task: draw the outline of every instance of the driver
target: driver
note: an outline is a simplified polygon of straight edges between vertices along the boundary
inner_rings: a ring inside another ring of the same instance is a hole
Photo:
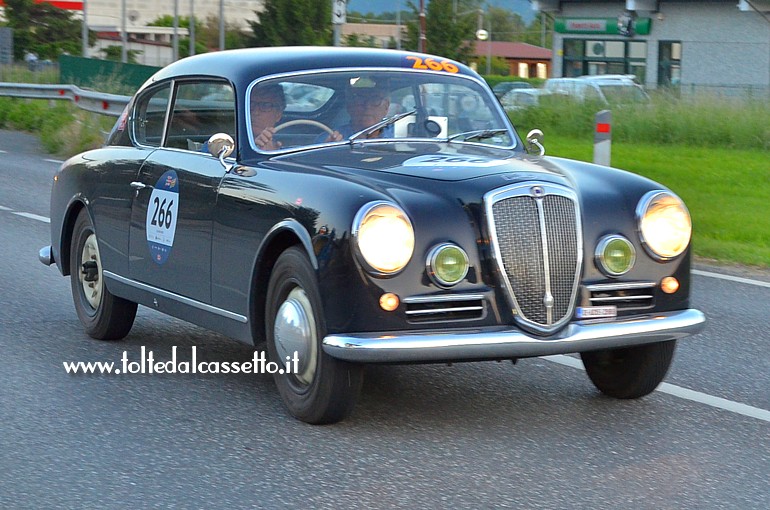
[[[386,82],[382,80],[378,81],[366,77],[352,78],[346,92],[346,108],[350,118],[349,122],[330,135],[327,141],[339,141],[367,128],[383,120],[386,116],[390,105],[389,94]],[[392,125],[369,134],[366,138],[393,137],[393,131]]]
[[[286,105],[285,97],[283,87],[277,84],[273,84],[255,88],[252,92],[250,98],[250,112],[252,131],[255,135],[255,142],[258,148],[262,150],[276,150],[281,148],[282,144],[278,141],[273,139],[275,132],[274,127],[283,115],[283,111]]]

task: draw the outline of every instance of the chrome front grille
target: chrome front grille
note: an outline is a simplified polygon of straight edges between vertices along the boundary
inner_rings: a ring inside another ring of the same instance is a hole
[[[558,185],[530,182],[494,191],[484,197],[490,233],[490,240],[500,273],[514,314],[522,325],[541,333],[553,332],[570,319],[574,307],[582,258],[581,232],[576,197],[570,189]]]

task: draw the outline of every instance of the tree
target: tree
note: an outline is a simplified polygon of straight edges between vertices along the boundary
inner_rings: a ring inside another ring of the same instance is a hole
[[[432,0],[427,4],[426,13],[426,52],[442,56],[465,63],[469,62],[473,55],[475,40],[475,35],[478,25],[478,7],[480,2],[473,0]],[[419,9],[410,1],[409,5],[418,21],[411,21],[407,23],[407,35],[404,47],[413,50],[417,50],[419,38]],[[457,8],[456,13],[454,8],[455,4]]]
[[[484,28],[486,29],[491,21],[491,32],[492,40],[497,41],[522,41],[527,27],[520,15],[500,7],[489,6],[488,10],[484,14]]]
[[[148,24],[148,26],[173,27],[174,19],[173,15],[163,15]],[[189,49],[190,37],[179,37],[179,54],[180,58],[190,54]],[[190,16],[179,16],[177,19],[177,27],[189,30],[190,24]],[[202,41],[200,37],[196,37],[195,46],[196,54],[205,53],[210,51]],[[195,17],[195,33],[200,34],[203,30],[203,26],[200,19]]]
[[[367,36],[360,34],[353,33],[344,37],[343,45],[349,47],[368,47],[372,48],[377,47],[377,43],[374,36]]]
[[[522,40],[527,43],[548,48],[553,48],[553,18],[547,15],[537,15],[528,27],[525,36]],[[545,43],[543,46],[543,33],[545,33]],[[545,23],[542,22],[544,18]]]
[[[219,49],[219,17],[214,15],[209,15],[204,21],[196,17],[195,24],[196,46],[196,54]],[[246,46],[246,35],[238,25],[233,23],[225,22],[225,49],[241,48]],[[152,26],[173,27],[173,15],[164,15],[157,18],[147,25]],[[189,38],[180,38],[179,45],[180,51],[180,55],[187,55],[189,52]],[[178,27],[189,29],[190,24],[190,20],[189,16],[179,16],[178,21]]]
[[[104,56],[106,60],[116,61],[120,62],[122,59],[122,47],[119,45],[111,45],[100,50],[99,50]],[[127,50],[127,63],[138,63],[137,56],[143,52],[140,50]]]
[[[14,49],[14,58],[21,59],[25,52],[32,52],[42,59],[56,59],[62,54],[79,54],[82,49],[82,25],[80,21],[75,19],[70,11],[64,10],[47,3],[36,3],[32,0],[5,0],[5,11],[6,25],[13,29]],[[89,47],[95,43],[96,35],[89,31]]]
[[[199,31],[197,22],[196,25],[196,43],[198,39],[203,42],[210,50],[219,49],[219,40],[220,36],[219,21],[219,17],[214,15],[208,15]],[[247,44],[247,35],[238,24],[232,23],[225,21],[224,25],[225,45],[225,49],[244,48]]]
[[[262,12],[255,12],[259,17],[258,21],[248,21],[253,34],[247,41],[251,46],[266,47],[276,46],[327,45],[332,44],[331,11],[331,1],[322,0],[265,0]]]

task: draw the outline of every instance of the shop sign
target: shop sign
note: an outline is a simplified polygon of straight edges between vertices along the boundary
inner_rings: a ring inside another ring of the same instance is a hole
[[[622,35],[619,29],[618,22],[618,18],[556,18],[554,26],[554,30],[558,33],[578,34]],[[633,32],[637,35],[649,35],[652,22],[651,18],[638,18],[633,21],[634,28]]]

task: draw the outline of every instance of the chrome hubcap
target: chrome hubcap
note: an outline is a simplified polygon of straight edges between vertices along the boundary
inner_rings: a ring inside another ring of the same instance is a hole
[[[80,271],[78,277],[85,297],[87,301],[94,310],[98,309],[102,298],[103,287],[102,278],[102,270],[96,236],[92,232],[86,240],[81,255]]]
[[[277,362],[282,365],[286,363],[287,359],[293,359],[296,351],[298,359],[298,373],[294,374],[302,383],[308,384],[312,382],[316,369],[317,349],[317,334],[312,306],[305,292],[298,287],[292,290],[279,308],[275,319],[274,332],[275,346],[279,358]]]

